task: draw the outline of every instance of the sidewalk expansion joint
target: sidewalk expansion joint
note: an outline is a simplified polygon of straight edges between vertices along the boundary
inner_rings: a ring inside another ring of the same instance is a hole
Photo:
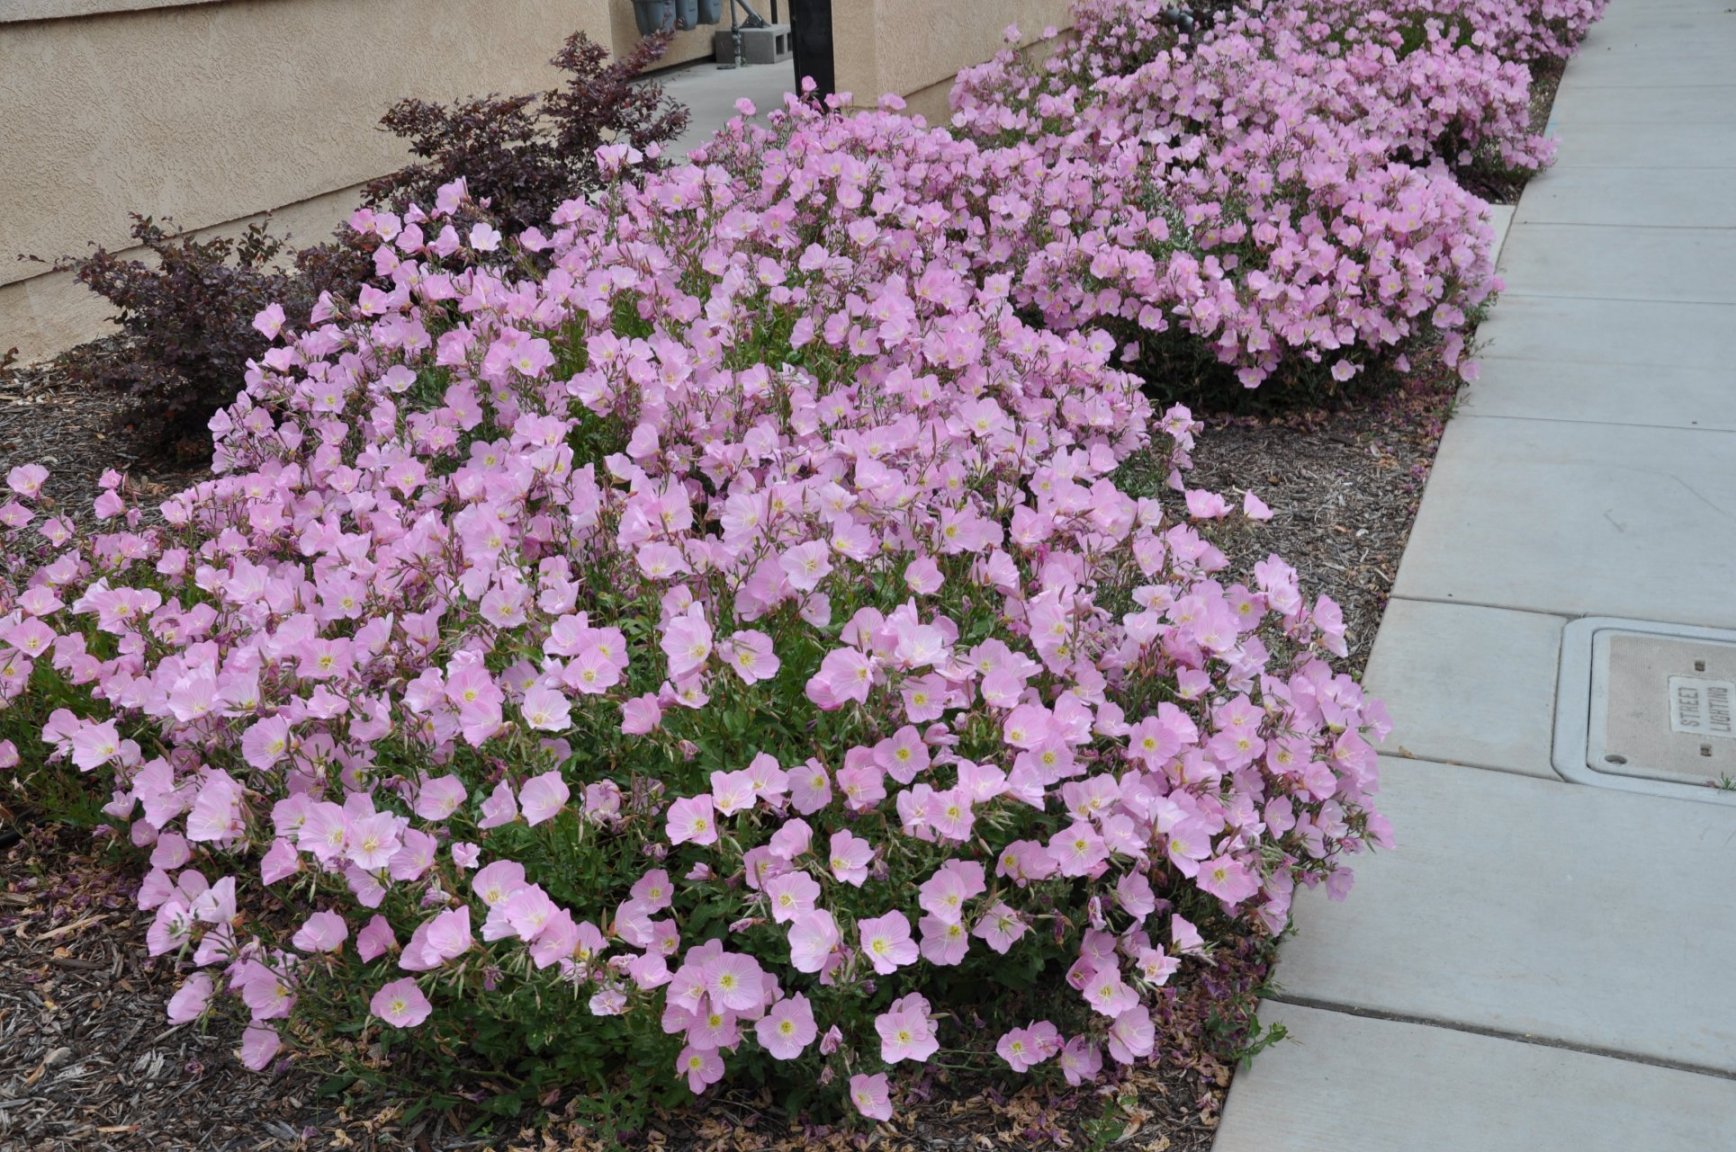
[[[1668,431],[1722,433],[1727,434],[1736,433],[1736,427],[1714,427],[1689,424],[1665,424],[1612,420],[1593,420],[1562,417],[1476,412],[1468,406],[1455,414],[1455,419],[1462,417],[1469,419],[1523,421],[1546,424],[1561,424]],[[1529,360],[1523,358],[1505,357],[1501,359],[1516,363],[1538,363],[1547,361]],[[1482,357],[1484,363],[1496,357]],[[1476,403],[1473,396],[1466,405]]]
[[[1648,296],[1613,296],[1526,291],[1509,287],[1501,290],[1501,297],[1519,297],[1532,299],[1633,304],[1658,304],[1676,306],[1707,306],[1736,308],[1736,300],[1719,300],[1692,298]],[[1511,250],[1512,244],[1510,240],[1504,251]]]
[[[1528,1045],[1562,1050],[1736,1082],[1736,1072],[1715,1067],[1648,1056],[1533,1034],[1522,1033],[1426,1016],[1359,1007],[1302,996],[1279,993],[1264,997],[1271,1002],[1336,1013],[1360,1018],[1440,1029]]]
[[[1558,620],[1567,621],[1584,618],[1588,613],[1560,612],[1526,607],[1463,599],[1407,594],[1395,594],[1389,596],[1389,601],[1403,600],[1412,602],[1460,607],[1478,608],[1550,617]]]

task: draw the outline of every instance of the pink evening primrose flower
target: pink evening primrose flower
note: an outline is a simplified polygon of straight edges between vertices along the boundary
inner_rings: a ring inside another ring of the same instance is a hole
[[[766,1015],[755,1023],[755,1034],[761,1045],[770,1055],[779,1060],[797,1059],[818,1034],[812,1010],[806,997],[799,993],[777,1002]]]
[[[707,794],[675,800],[669,807],[666,820],[666,835],[672,846],[690,842],[703,847],[717,842],[718,834],[712,797]]]
[[[853,1104],[862,1116],[873,1120],[888,1121],[892,1118],[888,1077],[884,1072],[871,1075],[858,1073],[849,1080],[849,1092]]]
[[[858,924],[861,951],[867,957],[875,972],[882,975],[890,974],[917,961],[919,954],[917,945],[913,938],[909,921],[902,912],[894,910],[879,917],[863,919]]]
[[[432,1006],[413,978],[405,977],[386,984],[374,994],[370,1002],[370,1013],[394,1027],[405,1029],[416,1027],[425,1021],[432,1012]]]

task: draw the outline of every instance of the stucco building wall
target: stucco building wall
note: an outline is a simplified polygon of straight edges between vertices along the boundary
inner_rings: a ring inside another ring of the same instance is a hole
[[[884,92],[895,92],[907,99],[908,109],[938,123],[948,118],[947,96],[957,71],[989,59],[1006,44],[1002,34],[1010,24],[1019,28],[1021,48],[1038,43],[1046,27],[1069,28],[1068,0],[832,0],[837,89],[851,93],[857,106],[871,107]]]

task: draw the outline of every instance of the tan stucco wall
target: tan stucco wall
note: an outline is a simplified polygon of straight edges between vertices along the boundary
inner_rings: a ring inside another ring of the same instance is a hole
[[[78,284],[70,274],[49,274],[0,285],[0,353],[16,345],[24,362],[48,355],[112,331],[109,304]],[[289,236],[295,245],[308,245],[325,239],[355,208],[362,192],[359,185],[275,209],[269,215],[257,214],[196,231],[201,239],[217,235],[237,236],[252,222],[265,221],[274,235]],[[82,245],[75,252],[88,250]]]
[[[1003,32],[1008,25],[1018,26],[1024,47],[1039,41],[1045,27],[1070,28],[1068,0],[833,0],[836,87],[851,93],[856,106],[872,106],[883,93],[894,92],[911,101],[911,109],[933,120],[945,107],[944,96],[958,70],[987,60],[1004,46]],[[939,87],[940,97],[928,90]]]
[[[4,0],[0,7],[0,23],[53,19],[156,8],[223,2],[225,0]]]
[[[125,249],[130,212],[171,218],[184,227],[212,229],[287,205],[276,217],[304,240],[320,239],[355,203],[350,189],[400,165],[405,155],[398,139],[378,129],[379,115],[402,96],[445,99],[484,93],[534,91],[558,78],[547,62],[567,34],[578,29],[621,52],[638,41],[630,0],[188,0],[168,8],[146,0],[0,0],[9,19],[0,21],[0,352],[16,345],[29,360],[100,333],[105,308],[64,277],[14,259],[21,252],[50,258],[87,251],[91,242]],[[665,64],[709,56],[710,29],[680,33]]]

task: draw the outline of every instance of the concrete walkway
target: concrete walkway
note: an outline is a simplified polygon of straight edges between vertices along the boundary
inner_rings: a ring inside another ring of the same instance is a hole
[[[1731,0],[1615,0],[1562,83],[1552,122],[1560,158],[1525,191],[1500,260],[1508,287],[1485,328],[1484,374],[1447,430],[1367,673],[1398,725],[1386,749],[1383,806],[1397,829],[1398,851],[1358,861],[1358,885],[1344,904],[1304,899],[1278,969],[1279,997],[1263,1014],[1292,1033],[1236,1077],[1216,1152],[1713,1152],[1736,1148],[1736,804],[1706,785],[1585,771],[1585,689],[1575,656],[1601,616],[1736,629],[1736,7]],[[1671,716],[1662,675],[1629,702],[1637,714]],[[1569,784],[1555,765],[1577,760],[1577,773],[1612,785]],[[1708,737],[1700,754],[1726,756],[1727,743]]]
[[[687,128],[670,149],[673,155],[683,157],[693,148],[710,139],[737,114],[736,101],[745,97],[755,104],[756,119],[763,123],[766,113],[782,107],[786,93],[796,90],[794,67],[792,62],[725,69],[708,60],[660,74],[655,77],[670,97],[689,108],[689,122]]]

